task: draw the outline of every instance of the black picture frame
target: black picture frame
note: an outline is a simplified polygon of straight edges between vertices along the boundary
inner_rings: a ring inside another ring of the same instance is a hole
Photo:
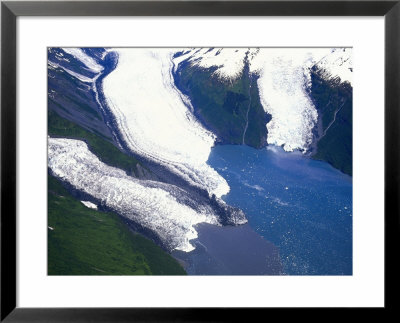
[[[139,322],[234,321],[243,321],[244,317],[255,317],[268,309],[190,308],[85,308],[16,308],[17,291],[16,286],[16,167],[17,160],[16,151],[16,34],[16,19],[20,16],[384,16],[385,24],[385,192],[385,309],[377,309],[377,315],[381,315],[383,310],[395,310],[397,306],[395,293],[399,282],[395,260],[399,253],[399,231],[400,226],[399,213],[399,154],[400,66],[400,0],[392,1],[379,1],[95,1],[42,1],[2,1],[1,6],[1,317],[1,321],[10,322],[87,322],[91,321],[106,322]],[[270,309],[278,312],[283,309]]]

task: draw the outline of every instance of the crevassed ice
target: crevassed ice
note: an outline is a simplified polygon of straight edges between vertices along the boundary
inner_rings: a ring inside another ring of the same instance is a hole
[[[257,54],[253,57],[250,63],[250,72],[256,72],[260,75],[258,82],[261,103],[266,111],[273,117],[267,125],[268,131],[267,143],[282,146],[287,152],[299,149],[306,152],[313,140],[312,130],[317,122],[318,113],[308,93],[311,83],[311,69],[314,65],[321,66],[329,77],[340,76],[342,81],[350,79],[352,71],[350,54],[342,49],[328,48],[261,48]]]
[[[173,65],[172,56],[176,50],[159,48],[155,49],[136,48],[132,49],[114,49],[119,55],[117,68],[105,77],[103,83],[103,89],[107,104],[114,116],[124,141],[132,151],[151,159],[167,167],[193,185],[207,190],[210,194],[214,194],[219,197],[229,192],[229,187],[225,179],[209,166],[206,163],[215,140],[215,136],[206,130],[195,118],[188,107],[189,101],[175,87],[172,73]]]
[[[194,225],[203,222],[218,224],[216,216],[210,212],[210,208],[200,206],[195,210],[178,202],[166,189],[168,185],[172,191],[178,189],[172,185],[164,183],[156,188],[157,182],[138,180],[129,176],[122,170],[104,164],[93,154],[89,150],[87,146],[83,141],[61,138],[48,138],[48,164],[54,175],[66,181],[78,189],[90,195],[123,216],[128,218],[157,233],[161,240],[173,249],[189,252],[195,248],[188,242],[198,236]],[[152,187],[146,186],[146,182],[151,182]]]
[[[261,48],[251,61],[250,68],[250,72],[257,72],[260,76],[257,82],[259,90],[261,103],[265,111],[272,115],[271,121],[267,124],[268,132],[267,142],[274,145],[281,146],[287,151],[292,151],[298,149],[306,151],[313,139],[312,130],[317,122],[318,114],[314,105],[307,92],[311,80],[310,69],[315,63],[330,52],[330,49],[283,48]]]

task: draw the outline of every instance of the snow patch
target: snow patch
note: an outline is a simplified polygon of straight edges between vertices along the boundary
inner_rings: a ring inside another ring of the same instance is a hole
[[[81,201],[82,204],[89,208],[97,210],[98,209],[97,205],[89,201]]]

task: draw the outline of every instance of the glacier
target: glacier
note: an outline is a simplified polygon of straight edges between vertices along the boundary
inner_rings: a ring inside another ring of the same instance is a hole
[[[85,142],[78,140],[62,138],[48,138],[48,165],[53,175],[67,182],[77,189],[93,197],[102,205],[156,233],[164,246],[171,250],[175,249],[188,252],[194,249],[190,241],[198,236],[194,226],[199,223],[207,223],[219,225],[218,219],[211,207],[199,204],[192,200],[193,207],[178,201],[178,195],[184,195],[180,198],[190,200],[190,196],[174,185],[146,180],[139,180],[129,176],[123,171],[117,168],[109,166],[100,161],[89,149]]]
[[[307,151],[313,140],[313,135],[312,131],[318,119],[318,114],[314,105],[307,92],[307,88],[311,80],[310,73],[310,69],[321,57],[329,53],[330,49],[285,48],[261,48],[257,55],[254,56],[250,63],[250,71],[260,75],[257,84],[259,88],[260,100],[265,110],[273,117],[267,125],[268,132],[267,143],[273,145],[282,146],[285,151],[291,151],[298,150]]]
[[[164,166],[171,172],[179,176],[193,186],[207,191],[210,196],[214,195],[219,198],[229,192],[229,187],[225,179],[205,163],[215,142],[215,135],[205,129],[191,113],[190,102],[175,86],[172,71],[174,67],[173,59],[174,49],[157,48],[153,49],[139,48],[122,48],[113,50],[118,54],[118,64],[114,70],[103,79],[103,91],[107,106],[113,116],[119,132],[128,148],[137,154]]]

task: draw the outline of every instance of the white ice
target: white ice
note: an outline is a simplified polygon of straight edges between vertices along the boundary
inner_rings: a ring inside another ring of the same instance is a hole
[[[310,80],[310,68],[323,57],[330,53],[330,49],[300,48],[261,48],[257,55],[252,59],[250,67],[251,72],[259,73],[258,86],[260,94],[260,99],[265,111],[269,113],[272,117],[271,121],[267,124],[268,133],[267,142],[274,145],[281,146],[287,151],[292,151],[298,149],[306,151],[313,140],[312,130],[317,122],[318,115],[315,107],[307,92]]]
[[[117,122],[118,128],[124,140],[132,151],[163,165],[193,185],[207,190],[210,194],[214,194],[219,197],[227,193],[229,189],[227,182],[213,169],[206,163],[215,140],[215,136],[204,128],[191,113],[189,100],[179,92],[175,86],[172,74],[173,65],[172,56],[176,50],[159,48],[153,49],[138,48],[124,49],[115,49],[119,56],[117,68],[105,77],[103,83],[103,90],[108,105]]]
[[[218,224],[217,218],[212,212],[211,208],[204,206],[198,206],[195,210],[183,204],[178,203],[176,199],[168,192],[179,188],[169,184],[161,184],[157,188],[157,182],[139,180],[129,176],[122,170],[104,164],[93,154],[89,150],[86,144],[82,141],[63,138],[48,138],[48,166],[56,176],[66,181],[76,188],[90,195],[101,203],[114,210],[123,216],[128,218],[157,233],[162,241],[168,244],[171,248],[188,252],[194,249],[189,241],[197,237],[197,233],[193,225],[203,222]],[[147,187],[145,183],[151,183],[153,187]]]

